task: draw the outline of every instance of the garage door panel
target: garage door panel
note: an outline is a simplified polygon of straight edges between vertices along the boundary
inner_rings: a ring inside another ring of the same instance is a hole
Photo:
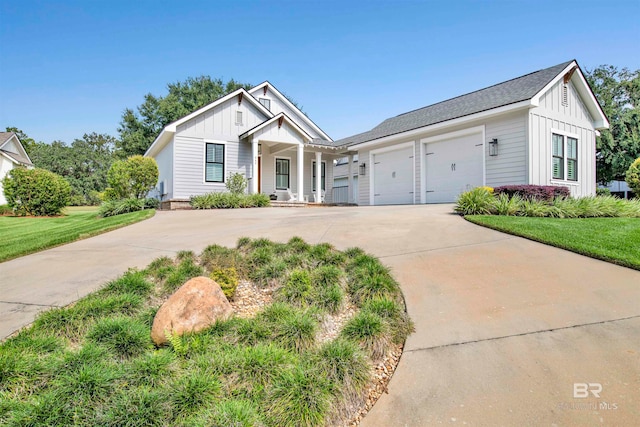
[[[414,199],[413,190],[413,146],[408,148],[375,154],[373,155],[374,167],[373,177],[374,203],[376,205],[399,204],[412,204]]]
[[[425,198],[427,203],[445,203],[454,202],[459,194],[472,188],[482,185],[483,181],[482,152],[483,154],[482,134],[474,134],[458,138],[440,141],[426,144],[425,173],[426,177]]]

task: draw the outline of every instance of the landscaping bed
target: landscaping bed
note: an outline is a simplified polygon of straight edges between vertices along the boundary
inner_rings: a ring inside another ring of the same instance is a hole
[[[51,310],[40,315],[32,325],[0,345],[0,425],[146,425],[296,426],[355,425],[383,391],[399,359],[404,341],[414,328],[407,315],[398,283],[378,260],[356,248],[340,252],[327,244],[311,245],[296,237],[285,243],[243,238],[233,250],[212,244],[197,256],[190,252],[180,252],[175,259],[159,258],[142,271],[131,271],[69,307]],[[198,333],[170,337],[170,346],[155,348],[150,338],[151,323],[159,306],[189,278],[204,275],[223,279],[235,316]],[[231,279],[238,278],[235,290]]]

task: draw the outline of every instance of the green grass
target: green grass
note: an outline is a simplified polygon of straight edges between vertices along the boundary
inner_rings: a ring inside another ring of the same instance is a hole
[[[100,219],[97,215],[97,207],[75,207],[67,208],[65,216],[59,217],[0,217],[0,258],[0,262],[93,236],[144,220],[151,217],[155,214],[155,210],[147,210]]]
[[[640,270],[640,218],[579,218],[569,219],[474,215],[464,217],[471,222],[501,231],[572,251],[584,255],[635,269]]]
[[[234,250],[212,244],[200,254],[182,251],[174,258],[162,257],[153,261],[143,271],[131,270],[71,305],[42,312],[34,323],[0,345],[0,425],[95,426],[261,426],[265,427],[342,425],[365,403],[374,363],[387,354],[393,343],[401,343],[414,330],[389,270],[376,259],[355,248],[345,254],[326,244],[310,245],[296,237],[287,243],[276,243],[263,239],[241,239]],[[210,275],[213,269],[236,267],[240,278],[273,287],[274,302],[265,306],[252,318],[231,317],[199,332],[184,335],[170,334],[169,345],[157,348],[150,339],[151,324],[163,297],[195,275]],[[321,341],[319,333],[334,312],[348,303],[352,308],[356,300],[361,307],[335,338]],[[381,275],[386,280],[370,280]],[[256,275],[255,268],[265,270]]]

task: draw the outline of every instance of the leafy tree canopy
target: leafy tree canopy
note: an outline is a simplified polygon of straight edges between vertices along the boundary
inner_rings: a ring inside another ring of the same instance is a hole
[[[115,138],[106,134],[99,134],[95,133],[85,134],[82,139],[75,139],[70,146],[61,141],[55,141],[50,144],[40,142],[36,143],[30,156],[35,166],[41,168],[46,169],[63,177],[72,185],[72,204],[94,204],[99,202],[95,193],[103,191],[107,185],[107,173],[113,161],[114,155]]]
[[[28,137],[26,133],[16,127],[6,127],[6,132],[14,132],[21,142],[27,154],[31,157],[31,152],[37,143],[33,138]]]
[[[250,89],[251,85],[237,82],[232,79],[225,83],[222,79],[213,79],[209,76],[201,76],[195,78],[189,77],[183,82],[172,83],[167,85],[168,95],[158,97],[149,93],[144,97],[145,101],[134,110],[128,108],[124,110],[118,131],[121,139],[116,144],[118,158],[124,158],[134,155],[143,155],[163,128],[168,124],[179,119],[229,93],[241,88]]]
[[[610,122],[610,129],[602,131],[596,142],[597,156],[597,182],[604,184],[613,180],[624,180],[625,174],[632,162],[640,156],[640,70],[631,71],[625,68],[621,70],[611,65],[602,65],[586,73],[587,79]]]

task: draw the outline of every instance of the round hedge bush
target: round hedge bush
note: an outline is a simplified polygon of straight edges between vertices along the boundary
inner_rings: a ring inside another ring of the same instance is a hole
[[[63,208],[67,206],[70,201],[71,188],[69,183],[62,177],[52,172],[42,169],[35,169],[17,168],[11,170],[2,182],[7,203],[12,209],[16,215],[51,216],[60,215]]]
[[[640,198],[640,157],[633,162],[629,168],[626,173],[626,181],[628,185],[634,192]]]

